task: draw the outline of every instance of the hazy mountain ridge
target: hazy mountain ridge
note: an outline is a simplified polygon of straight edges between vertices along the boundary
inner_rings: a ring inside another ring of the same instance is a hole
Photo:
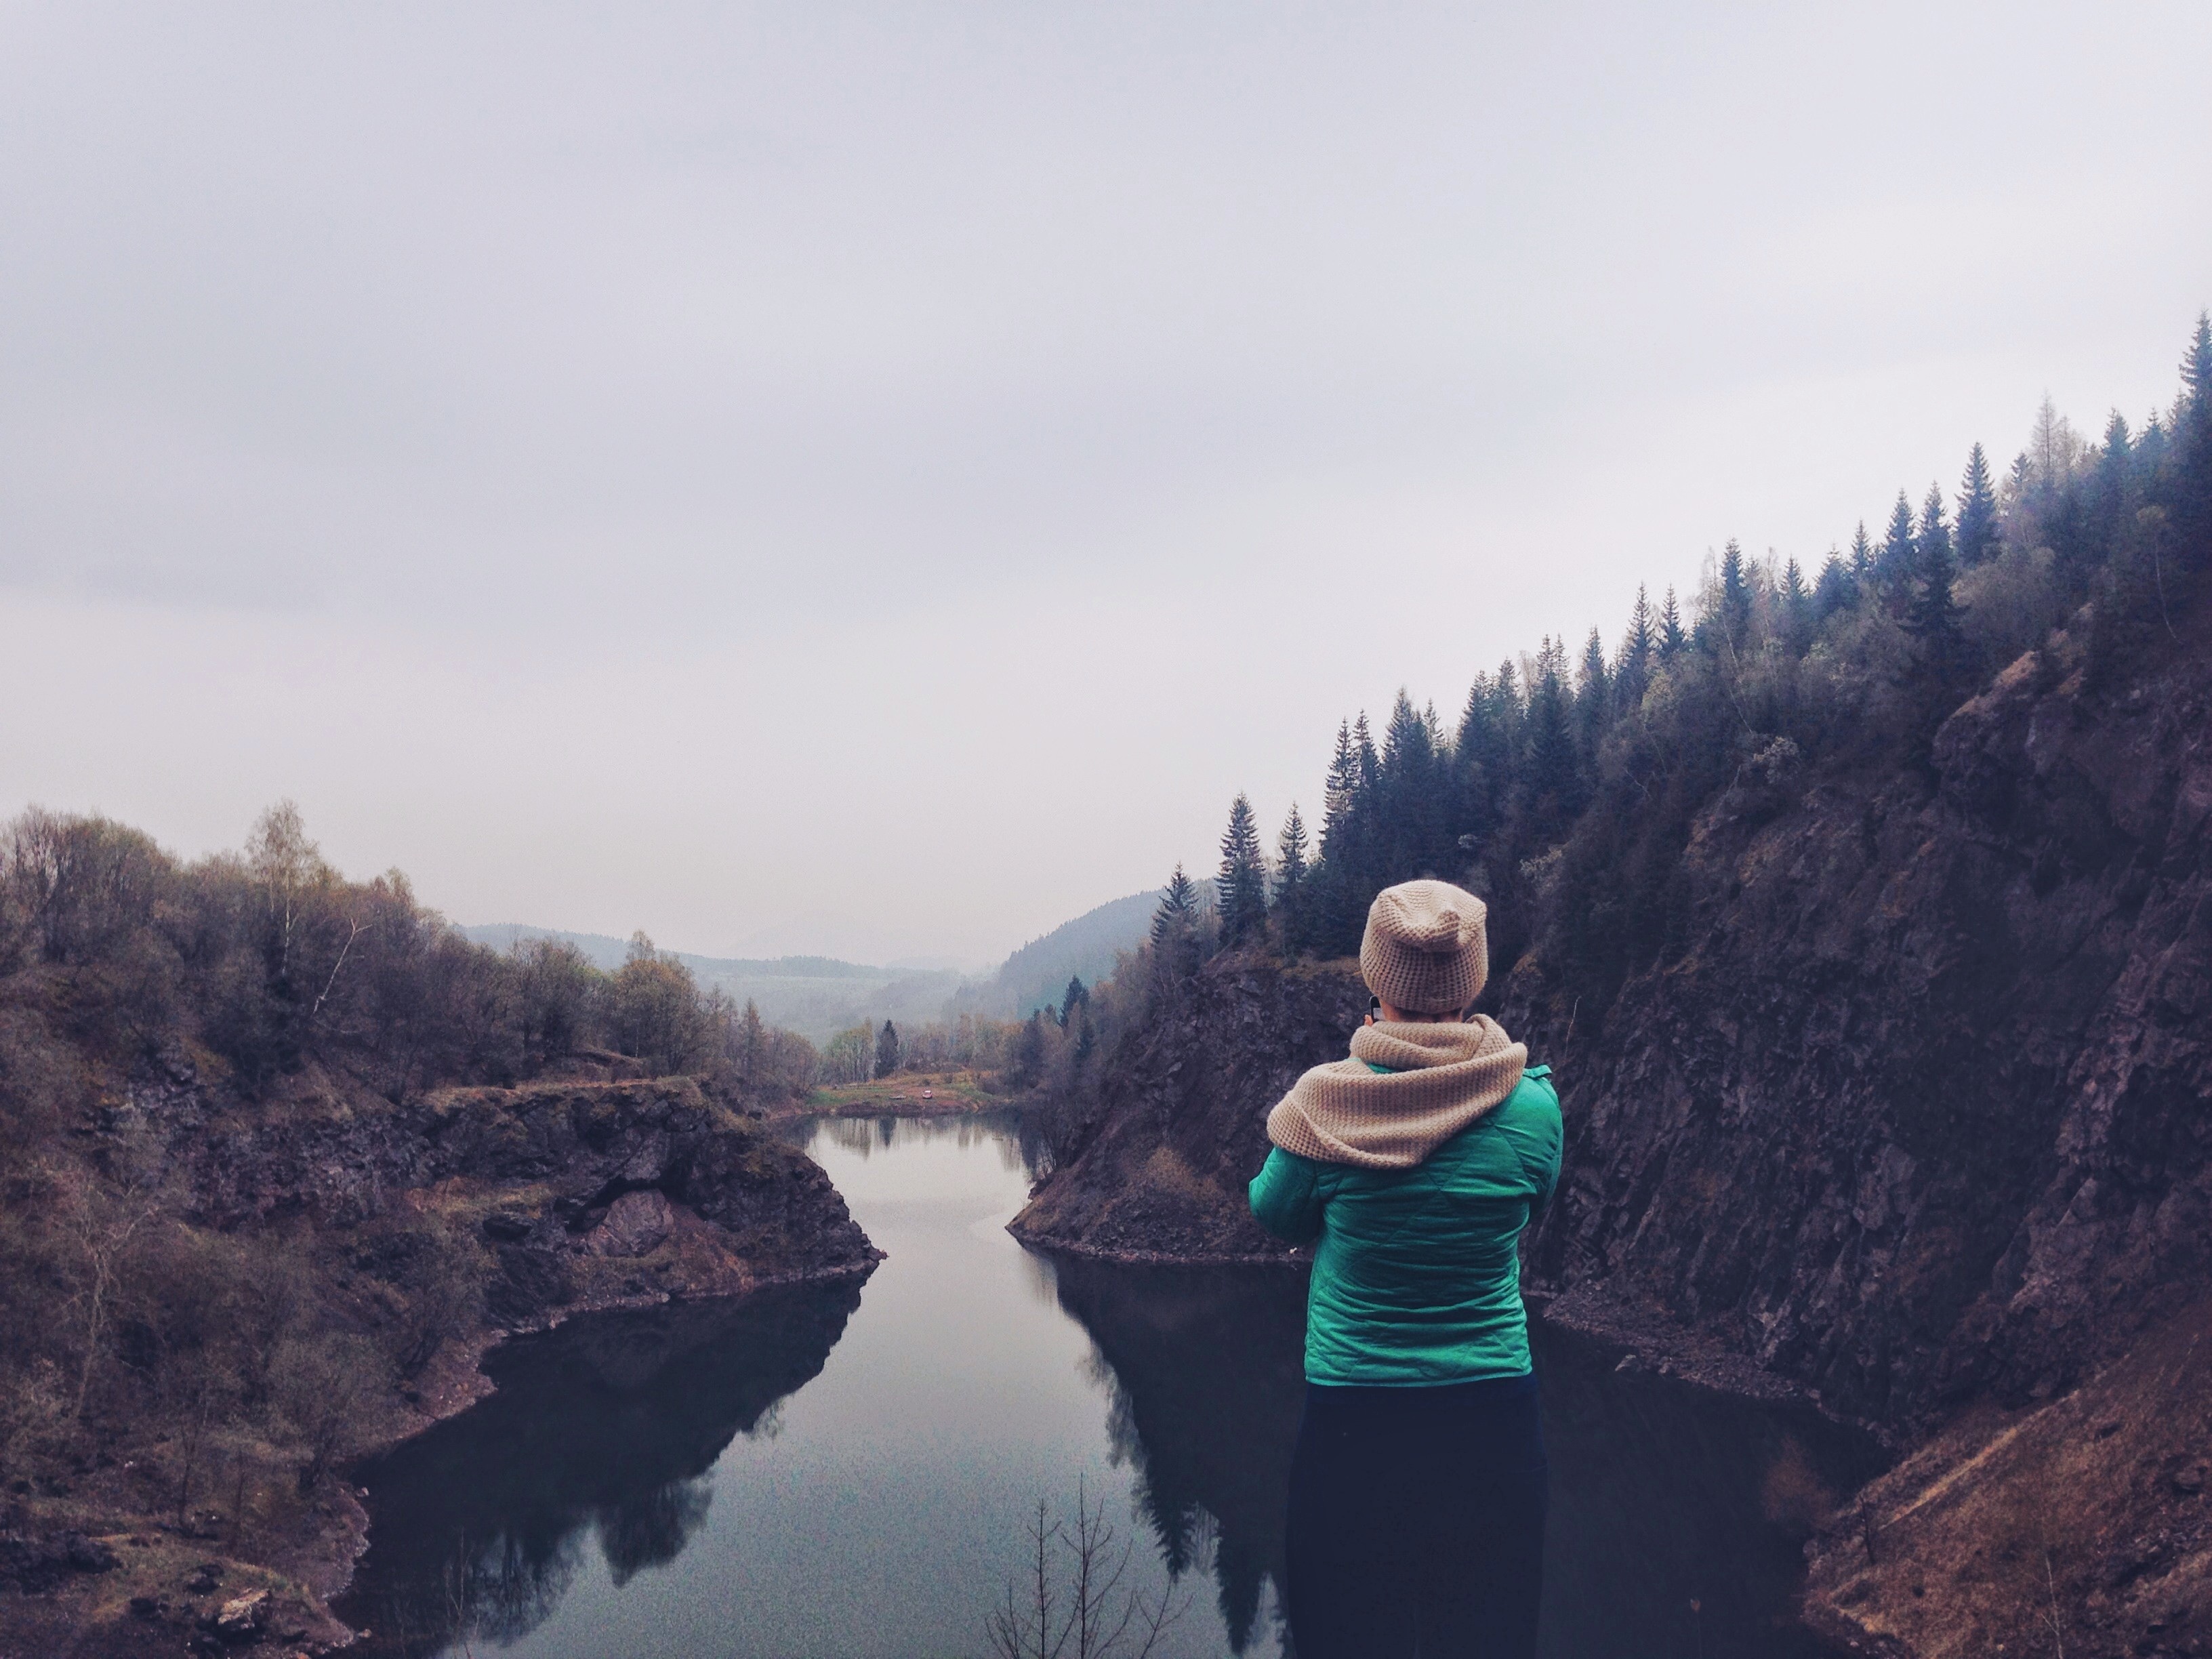
[[[901,970],[810,955],[762,959],[714,957],[684,952],[664,952],[691,972],[702,988],[721,990],[739,1003],[753,1001],[767,1023],[797,1033],[818,1044],[852,1025],[890,1020],[902,1027],[941,1019],[963,977],[953,969]],[[595,965],[609,970],[618,968],[629,952],[629,942],[603,935],[503,922],[461,929],[471,940],[507,951],[520,940],[545,938],[573,944]]]
[[[1002,1018],[1026,1018],[1035,1008],[1059,1006],[1071,978],[1078,977],[1092,985],[1110,975],[1122,955],[1135,949],[1145,939],[1161,894],[1152,890],[1108,902],[1063,924],[1016,950],[988,980],[963,986],[955,999],[955,1009]]]
[[[854,1024],[890,1021],[902,1028],[953,1018],[963,1012],[997,1018],[1024,1018],[1038,1006],[1058,1006],[1072,976],[1092,984],[1111,974],[1120,957],[1142,942],[1160,895],[1154,890],[1110,901],[1062,924],[1018,949],[987,978],[969,978],[950,968],[906,969],[858,963],[812,955],[769,959],[716,957],[681,951],[663,953],[690,971],[703,988],[720,989],[738,1002],[753,1001],[767,1023],[799,1033],[818,1044]],[[572,944],[603,971],[618,969],[631,949],[629,939],[513,922],[464,927],[460,933],[474,942],[507,951],[525,939],[548,939]]]

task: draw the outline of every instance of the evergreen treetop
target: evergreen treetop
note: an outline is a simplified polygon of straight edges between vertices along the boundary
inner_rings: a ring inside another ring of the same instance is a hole
[[[1941,484],[1932,483],[1924,500],[1913,540],[1918,570],[1923,574],[1937,562],[1948,568],[1953,560],[1952,534],[1946,517],[1947,507]]]
[[[1163,892],[1162,900],[1152,921],[1151,939],[1158,946],[1190,925],[1195,908],[1195,891],[1179,862]]]
[[[1995,554],[1998,538],[1998,507],[1995,488],[1983,446],[1978,441],[1971,448],[1958,499],[1957,551],[1960,564],[1966,568],[1980,564]]]
[[[1658,635],[1658,657],[1662,663],[1670,661],[1686,647],[1688,641],[1682,622],[1674,587],[1670,585],[1666,591],[1661,612]]]
[[[1886,599],[1893,599],[1908,591],[1916,565],[1917,545],[1914,515],[1905,490],[1899,489],[1885,538],[1873,561],[1875,586]]]
[[[1267,914],[1267,877],[1255,817],[1247,795],[1241,792],[1234,799],[1221,842],[1222,862],[1215,881],[1223,945],[1231,948],[1252,941],[1264,930]]]

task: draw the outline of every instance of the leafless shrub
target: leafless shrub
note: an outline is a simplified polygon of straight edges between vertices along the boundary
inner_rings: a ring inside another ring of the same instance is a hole
[[[1003,1602],[987,1619],[987,1636],[998,1659],[1146,1659],[1191,1603],[1170,1589],[1152,1600],[1124,1583],[1133,1557],[1134,1540],[1121,1539],[1104,1515],[1104,1500],[1090,1498],[1086,1483],[1080,1482],[1072,1522],[1052,1522],[1046,1501],[1040,1499],[1027,1530],[1030,1563],[1020,1578],[1008,1581]]]

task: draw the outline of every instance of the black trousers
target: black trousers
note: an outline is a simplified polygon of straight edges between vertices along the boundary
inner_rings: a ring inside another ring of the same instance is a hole
[[[1534,1375],[1423,1388],[1309,1387],[1291,1469],[1287,1534],[1287,1607],[1297,1659],[1530,1659],[1535,1652],[1548,1476]]]

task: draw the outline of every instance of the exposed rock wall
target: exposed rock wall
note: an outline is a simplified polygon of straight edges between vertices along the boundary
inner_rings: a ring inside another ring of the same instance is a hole
[[[1266,1157],[1265,1112],[1304,1068],[1342,1054],[1349,1035],[1366,1011],[1366,992],[1345,963],[1285,967],[1264,959],[1229,954],[1201,968],[1167,1016],[1143,1027],[1115,1057],[1087,1136],[1043,1182],[1011,1227],[1018,1237],[1050,1247],[1122,1261],[1281,1259],[1291,1254],[1250,1219],[1243,1188]]]
[[[1560,1196],[1531,1243],[1530,1277],[1567,1316],[1599,1301],[1686,1323],[1855,1415],[1905,1425],[1971,1394],[2046,1398],[2118,1351],[2212,1267],[2212,611],[2200,605],[2171,640],[2093,689],[2064,639],[2017,662],[1942,725],[1923,764],[1865,774],[1839,764],[1726,791],[1699,818],[1684,861],[1692,919],[1686,947],[1596,1006],[1530,955],[1506,977],[1500,1017],[1559,1073],[1569,1134]],[[1349,963],[1289,969],[1233,956],[1216,960],[1107,1082],[1100,1120],[1014,1224],[1030,1240],[1127,1259],[1219,1259],[1275,1250],[1244,1215],[1242,1187],[1265,1156],[1263,1113],[1301,1067],[1337,1055],[1364,1001]]]
[[[2045,1397],[2108,1356],[2212,1264],[2212,664],[2200,615],[2195,646],[2173,647],[2109,691],[2091,691],[2062,654],[2026,656],[1942,726],[1927,769],[1871,779],[1818,775],[1792,788],[1729,792],[1699,823],[1686,860],[1695,907],[1690,942],[1680,958],[1631,981],[1608,1010],[1574,1010],[1537,960],[1523,959],[1508,987],[1505,1023],[1560,1060],[1568,1126],[1565,1180],[1532,1251],[1535,1278],[1555,1288],[1642,1300],[1722,1335],[1850,1413],[1899,1421],[1986,1386],[2005,1398]]]
[[[189,1166],[195,1207],[202,1218],[222,1227],[301,1212],[325,1228],[362,1223],[410,1194],[434,1194],[441,1208],[473,1217],[498,1268],[488,1297],[491,1316],[509,1328],[533,1323],[568,1303],[601,1304],[659,1294],[712,1294],[866,1270],[878,1257],[826,1176],[811,1159],[707,1096],[689,1079],[449,1090],[404,1107],[371,1106],[309,1087],[276,1106],[197,1115],[173,1098],[167,1120]]]

